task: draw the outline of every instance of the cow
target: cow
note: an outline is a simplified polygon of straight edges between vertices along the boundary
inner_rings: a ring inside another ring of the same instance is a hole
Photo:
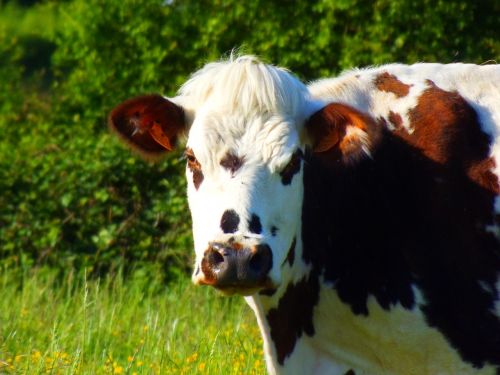
[[[267,369],[270,374],[500,374],[500,69],[500,65],[418,63],[413,65],[392,64],[346,71],[337,77],[304,84],[288,70],[265,63],[253,56],[234,56],[208,64],[192,75],[172,99],[155,94],[136,97],[119,104],[109,115],[109,126],[121,139],[147,159],[158,160],[177,146],[178,140],[187,135],[185,151],[188,202],[192,218],[195,255],[193,283],[211,286],[225,294],[242,294],[254,312],[263,338]]]

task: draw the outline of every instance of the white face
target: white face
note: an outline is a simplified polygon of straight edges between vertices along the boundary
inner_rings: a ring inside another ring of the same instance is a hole
[[[193,277],[195,283],[212,285],[228,293],[252,294],[260,289],[278,287],[281,279],[281,268],[286,259],[291,245],[299,230],[303,195],[301,144],[296,124],[279,115],[258,115],[245,118],[232,115],[227,111],[206,107],[198,111],[190,129],[186,152],[188,163],[186,174],[188,182],[188,199],[193,222],[193,232],[196,256]]]
[[[299,234],[303,193],[301,132],[305,121],[313,112],[308,90],[300,81],[284,69],[264,64],[251,56],[243,56],[228,60],[208,64],[197,72],[180,88],[178,97],[168,99],[155,95],[146,95],[126,101],[113,110],[110,116],[110,125],[120,138],[147,158],[154,159],[173,149],[179,134],[189,131],[186,153],[187,160],[188,199],[193,221],[193,231],[196,255],[193,278],[194,283],[211,285],[227,293],[252,294],[262,289],[277,288],[281,283],[283,265],[287,259],[291,246]]]

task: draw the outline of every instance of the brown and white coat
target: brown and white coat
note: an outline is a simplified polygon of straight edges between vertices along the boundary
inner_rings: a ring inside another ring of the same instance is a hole
[[[228,294],[241,293],[255,312],[263,336],[268,372],[279,374],[500,374],[500,184],[500,67],[496,65],[441,64],[390,65],[347,72],[338,77],[304,85],[287,70],[268,65],[249,55],[209,64],[194,74],[173,99],[154,95],[135,98],[121,104],[110,114],[110,126],[121,138],[147,158],[157,158],[174,147],[181,132],[188,135],[186,150],[189,206],[192,214],[196,259],[193,276],[194,283],[210,285]]]

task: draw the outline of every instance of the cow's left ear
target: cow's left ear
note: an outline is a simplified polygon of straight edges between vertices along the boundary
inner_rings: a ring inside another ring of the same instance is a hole
[[[180,134],[186,131],[186,123],[183,108],[167,99],[159,95],[144,95],[127,100],[112,110],[109,116],[109,126],[119,137],[123,141],[140,154],[147,159],[157,159],[164,155],[167,151],[172,151]]]
[[[364,157],[370,157],[380,138],[380,128],[370,116],[359,111],[349,106],[338,103],[330,103],[314,114],[310,117],[305,126],[305,130],[313,151],[317,156],[328,164],[339,163],[348,164],[352,164],[360,160]]]

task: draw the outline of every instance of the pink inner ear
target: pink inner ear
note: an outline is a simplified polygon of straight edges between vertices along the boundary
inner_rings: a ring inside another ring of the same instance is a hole
[[[325,152],[336,146],[339,142],[341,137],[339,129],[332,129],[329,133],[325,134],[317,143],[314,148],[314,152]]]
[[[123,141],[147,158],[153,158],[161,156],[167,151],[171,151],[174,147],[179,134],[185,130],[184,113],[181,107],[173,103],[159,95],[146,95],[127,100],[115,108],[111,113],[109,117],[109,125],[112,130],[116,132]]]
[[[150,129],[149,132],[153,139],[167,150],[169,151],[173,150],[173,146],[171,144],[169,139],[163,131],[163,130],[159,124],[155,122]]]
[[[376,144],[380,134],[378,127],[373,119],[367,115],[349,106],[338,103],[330,103],[312,116],[306,125],[306,128],[312,141],[313,149],[325,162],[329,163],[340,161],[345,164],[353,163],[370,153],[372,149]]]
[[[346,127],[345,122],[347,121],[343,115],[338,109],[344,106],[332,103],[323,108],[314,114],[305,125],[311,139],[314,152],[319,153],[326,152],[338,145],[344,136]]]

